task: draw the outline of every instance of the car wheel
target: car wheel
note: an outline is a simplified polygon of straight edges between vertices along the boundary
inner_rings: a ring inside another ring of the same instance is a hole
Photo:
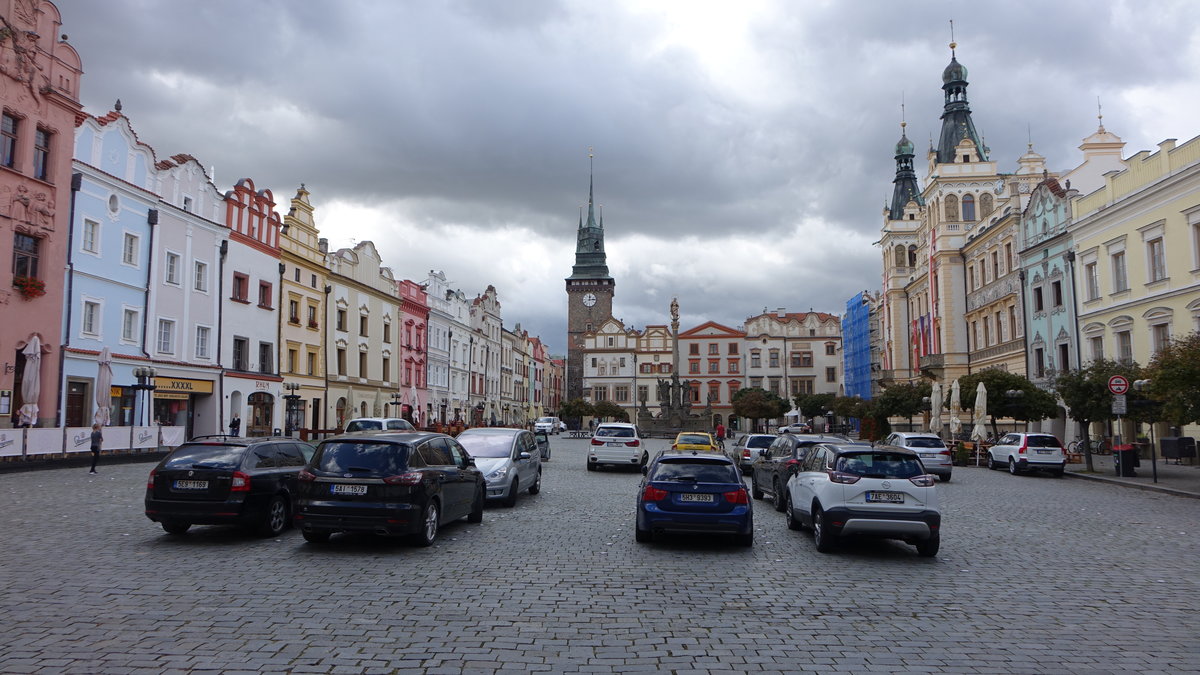
[[[988,459],[988,468],[991,470],[996,470],[1002,465],[996,461],[994,455],[989,452]]]
[[[787,493],[785,500],[785,512],[789,529],[794,531],[803,530],[803,523],[797,516],[794,509],[794,505],[790,493]]]
[[[754,500],[760,500],[764,498],[764,493],[759,487],[756,478],[752,477],[751,493]]]
[[[439,523],[439,511],[437,502],[431,499],[425,508],[422,518],[421,529],[416,536],[416,542],[419,546],[426,547],[431,546],[436,539],[438,533]]]
[[[472,509],[467,518],[467,522],[472,523],[481,523],[483,519],[483,515],[485,498],[486,488],[481,486],[477,492],[475,500],[473,502]]]
[[[643,468],[648,464],[648,454],[643,454],[639,463],[638,468],[639,472]]]
[[[528,493],[531,495],[537,495],[540,491],[540,486],[542,477],[542,473],[540,469],[536,475],[534,483],[528,488]]]
[[[916,547],[919,555],[923,557],[933,557],[937,555],[940,545],[940,534],[935,530],[928,539],[917,542]]]
[[[514,478],[508,490],[508,494],[502,503],[505,508],[511,508],[515,506],[517,500],[518,486],[518,482],[516,478]]]
[[[177,521],[163,521],[161,525],[164,531],[169,534],[176,535],[181,535],[186,533],[189,529],[191,525],[190,523]]]
[[[317,531],[303,530],[302,535],[306,542],[317,544],[327,543],[330,539],[331,533],[326,531]]]
[[[1008,460],[1008,469],[1010,474],[1015,475],[1019,475],[1020,471],[1014,459],[1010,456]]]
[[[777,479],[773,483],[773,487],[772,504],[777,512],[784,512],[785,506],[783,491]]]
[[[285,530],[289,521],[287,503],[281,495],[275,495],[269,503],[265,517],[258,527],[258,532],[261,536],[268,537],[272,537],[277,536]]]
[[[833,534],[829,532],[829,525],[826,521],[824,511],[819,507],[815,507],[813,513],[813,529],[814,543],[818,551],[824,553],[829,553],[833,551],[835,547],[835,538]]]
[[[586,465],[587,471],[595,471],[596,467],[595,463],[589,461]]]
[[[653,533],[649,530],[643,529],[635,525],[635,541],[639,543],[645,543],[653,541]]]
[[[939,475],[939,480],[942,482],[949,482],[951,479],[951,475],[952,474],[948,473],[947,474]]]

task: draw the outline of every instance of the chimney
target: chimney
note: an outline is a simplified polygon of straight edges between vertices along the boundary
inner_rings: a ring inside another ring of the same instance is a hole
[[[322,254],[328,254],[328,242],[327,238],[320,238],[318,242],[318,246],[319,250]]]

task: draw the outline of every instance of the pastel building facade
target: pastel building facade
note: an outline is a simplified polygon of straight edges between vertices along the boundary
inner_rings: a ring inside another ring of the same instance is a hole
[[[400,322],[401,393],[400,415],[419,426],[428,425],[433,418],[433,405],[428,386],[428,340],[430,309],[428,295],[422,284],[409,280],[397,281],[397,293],[400,300]]]
[[[326,328],[327,271],[324,265],[327,243],[321,237],[315,221],[315,210],[306,187],[302,184],[291,200],[289,210],[283,218],[280,239],[280,256],[282,268],[280,283],[280,374],[286,383],[284,431],[288,433],[304,428],[327,429],[325,386],[326,362],[324,339]]]

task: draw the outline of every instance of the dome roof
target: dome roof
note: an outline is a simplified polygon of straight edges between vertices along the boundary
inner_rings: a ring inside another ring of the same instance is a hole
[[[899,156],[902,155],[914,155],[914,144],[907,138],[906,134],[902,133],[902,137],[895,147],[895,155]]]
[[[967,69],[963,66],[952,55],[952,60],[943,72],[942,78],[945,85],[955,81],[966,81],[967,77]]]

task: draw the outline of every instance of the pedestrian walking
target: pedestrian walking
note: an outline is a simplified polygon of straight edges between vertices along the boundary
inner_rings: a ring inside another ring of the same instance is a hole
[[[90,448],[92,455],[92,462],[89,474],[97,474],[96,468],[103,441],[102,428],[99,423],[93,423],[90,444]]]
[[[232,418],[229,423],[229,430],[231,436],[238,436],[240,432],[241,422],[239,415],[236,413],[234,413]]]

